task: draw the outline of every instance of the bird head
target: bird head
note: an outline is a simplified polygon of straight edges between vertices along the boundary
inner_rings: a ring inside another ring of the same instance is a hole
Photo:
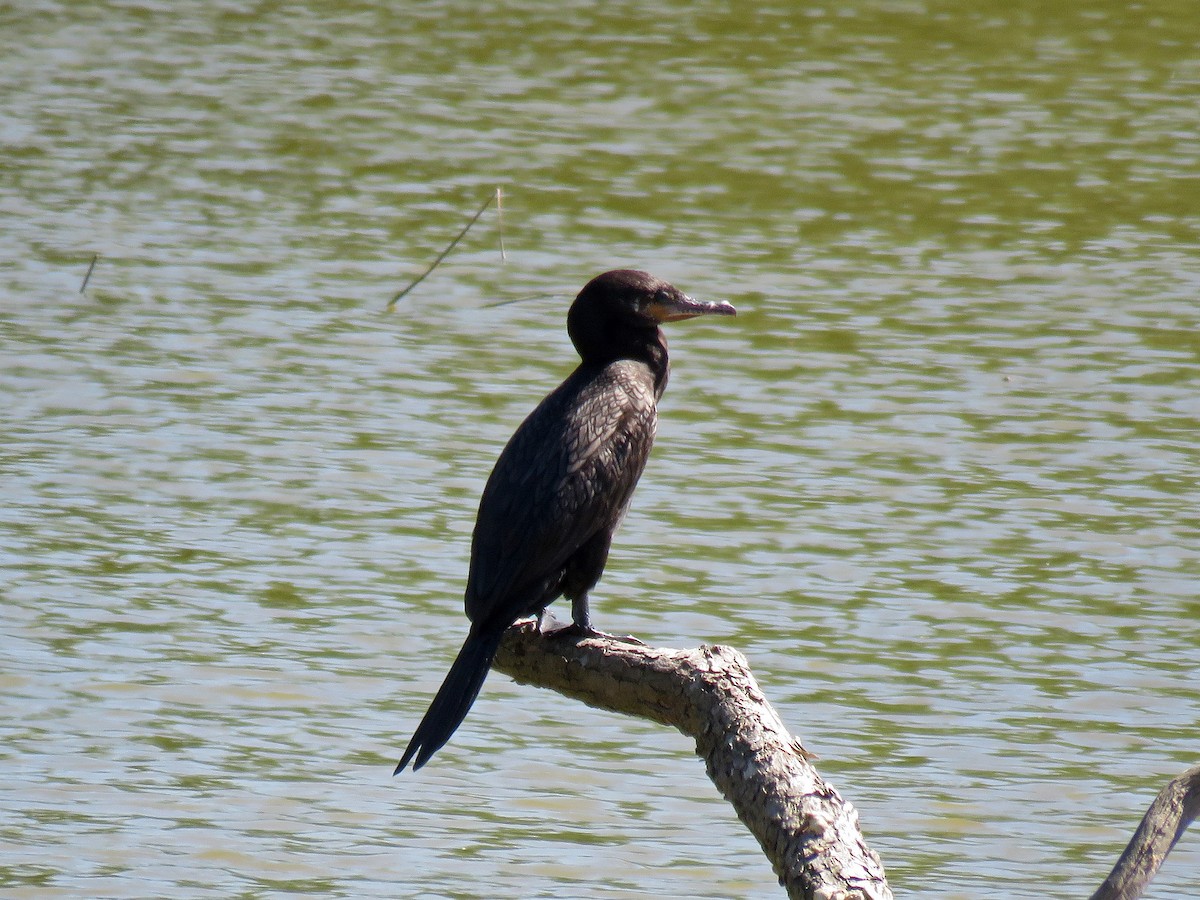
[[[610,339],[614,330],[638,331],[657,328],[660,324],[706,315],[735,315],[736,311],[730,303],[701,301],[690,297],[669,283],[642,270],[620,269],[606,272],[592,279],[577,296],[568,315],[568,331],[580,352],[602,334]]]

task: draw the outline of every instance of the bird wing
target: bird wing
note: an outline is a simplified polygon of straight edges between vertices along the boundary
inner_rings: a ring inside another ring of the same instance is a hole
[[[520,426],[498,459],[482,496],[473,540],[471,566],[466,595],[467,614],[473,621],[506,619],[505,624],[543,608],[557,596],[567,560],[586,542],[602,530],[612,531],[620,521],[647,461],[657,422],[652,374],[641,364],[620,361],[590,374],[581,368],[540,404]]]

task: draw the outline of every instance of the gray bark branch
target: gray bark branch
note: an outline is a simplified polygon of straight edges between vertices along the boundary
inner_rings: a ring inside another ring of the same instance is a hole
[[[1167,784],[1152,803],[1127,847],[1112,871],[1090,900],[1135,900],[1140,897],[1176,843],[1200,812],[1200,764],[1181,774]]]
[[[821,778],[799,740],[791,736],[759,688],[742,654],[721,645],[688,650],[654,648],[610,636],[582,638],[570,631],[542,633],[530,622],[509,628],[492,667],[520,682],[553,690],[596,707],[673,726],[696,741],[696,753],[704,760],[709,776],[759,842],[789,897],[810,900],[892,900],[880,859],[866,846],[855,809]],[[1089,900],[1137,900],[1189,825],[1200,813],[1200,765],[1171,780],[1153,802],[1115,868]]]
[[[743,655],[729,648],[716,646],[690,650],[658,649],[609,637],[581,638],[570,633],[539,633],[532,624],[510,627],[492,666],[520,682],[550,688],[596,707],[644,718],[675,727],[696,741],[696,753],[704,760],[708,774],[760,844],[789,897],[810,900],[892,900],[879,857],[864,842],[856,810],[820,777],[799,741],[789,733],[760,690]]]

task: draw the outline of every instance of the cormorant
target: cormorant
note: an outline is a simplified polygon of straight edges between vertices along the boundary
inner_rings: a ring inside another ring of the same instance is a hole
[[[529,414],[504,448],[485,486],[476,518],[464,610],[472,624],[462,648],[395,770],[398,775],[412,760],[416,771],[453,735],[479,693],[505,630],[521,617],[540,615],[551,602],[564,595],[572,601],[573,627],[591,633],[587,594],[601,577],[612,540],[647,461],[656,430],[656,406],[669,378],[667,345],[659,324],[708,314],[736,315],[732,304],[695,301],[670,284],[640,270],[613,270],[597,276],[579,292],[567,315],[567,331],[582,360],[573,373]]]

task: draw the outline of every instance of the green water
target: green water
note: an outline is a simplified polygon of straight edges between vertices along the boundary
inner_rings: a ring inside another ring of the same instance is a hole
[[[672,326],[673,369],[654,455],[593,603],[597,625],[663,645],[734,644],[748,655],[766,691],[861,818],[899,896],[1085,897],[1103,877],[1156,790],[1200,753],[1200,453],[1200,37],[1195,4],[869,3],[835,6],[688,4],[166,4],[25,3],[0,9],[0,582],[5,637],[0,642],[0,887],[6,897],[778,897],[767,863],[678,736],[494,678],[452,745],[416,777],[389,773],[464,634],[461,601],[475,502],[494,457],[520,419],[573,365],[562,322],[567,301],[592,274],[621,264],[648,268],[697,296],[734,302],[738,319]],[[385,302],[428,264],[497,185],[504,187],[504,264],[490,212],[443,265],[389,316]],[[1195,897],[1200,843],[1185,836],[1149,897]]]

